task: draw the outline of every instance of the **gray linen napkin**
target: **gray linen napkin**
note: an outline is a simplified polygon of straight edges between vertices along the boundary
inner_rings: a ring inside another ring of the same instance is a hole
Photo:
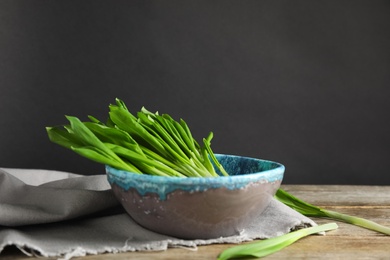
[[[60,257],[64,259],[91,254],[149,250],[165,250],[171,247],[186,247],[195,248],[200,245],[216,243],[238,243],[255,239],[273,237],[287,233],[293,229],[316,225],[316,223],[274,199],[264,213],[249,226],[239,235],[235,236],[204,240],[185,240],[167,236],[150,231],[136,224],[123,210],[111,191],[105,175],[83,176],[64,172],[45,170],[0,168],[0,254],[7,245],[14,245],[27,255],[36,255],[50,257]]]

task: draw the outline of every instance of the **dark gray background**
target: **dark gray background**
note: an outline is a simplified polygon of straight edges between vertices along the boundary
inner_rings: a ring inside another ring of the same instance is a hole
[[[124,100],[134,113],[144,106],[151,110],[185,119],[198,139],[213,131],[215,135],[212,146],[215,152],[250,156],[279,161],[287,167],[284,183],[362,184],[390,184],[390,140],[389,136],[390,82],[390,1],[127,1],[0,1],[0,167],[39,168],[61,170],[84,174],[103,174],[104,167],[81,157],[48,141],[44,126],[68,123],[63,115],[74,115],[84,119],[89,114],[105,119],[108,105],[117,97]]]

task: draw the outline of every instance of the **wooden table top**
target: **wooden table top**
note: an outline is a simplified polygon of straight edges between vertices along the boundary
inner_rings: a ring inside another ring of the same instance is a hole
[[[384,235],[368,230],[348,224],[337,222],[339,229],[333,231],[327,232],[326,236],[314,235],[304,238],[282,250],[272,255],[265,257],[267,259],[301,259],[305,258],[310,259],[390,259],[390,236]],[[390,186],[352,186],[330,185],[283,185],[282,188],[299,198],[320,207],[372,220],[382,225],[390,226]],[[196,251],[179,248],[172,248],[165,251],[153,252],[133,252],[117,254],[111,254],[93,255],[75,259],[95,260],[112,259],[118,260],[131,259],[157,259],[161,260],[190,259],[197,259],[201,260],[216,259],[218,254],[233,245],[230,244],[199,246]],[[23,260],[32,258],[26,256],[11,248],[4,251],[0,258],[6,260]],[[319,224],[335,222],[331,220],[312,218]]]

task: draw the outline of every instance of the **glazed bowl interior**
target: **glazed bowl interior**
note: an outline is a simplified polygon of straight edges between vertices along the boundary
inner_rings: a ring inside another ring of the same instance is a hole
[[[106,166],[106,170],[109,182],[115,195],[128,213],[137,223],[146,228],[156,232],[176,237],[190,239],[204,239],[235,235],[240,232],[265,210],[274,195],[282,182],[285,167],[280,163],[248,157],[221,154],[216,156],[230,176],[225,176],[210,178],[193,178],[165,177],[127,172]]]

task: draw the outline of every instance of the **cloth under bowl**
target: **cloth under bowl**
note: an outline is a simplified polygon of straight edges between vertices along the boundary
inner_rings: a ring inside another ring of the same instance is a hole
[[[263,213],[240,234],[236,236],[207,239],[184,240],[152,232],[136,224],[125,212],[114,196],[105,175],[84,176],[65,172],[46,170],[0,168],[0,256],[6,246],[15,246],[28,255],[37,255],[49,257],[58,257],[64,259],[92,254],[150,250],[166,250],[171,247],[189,247],[194,248],[198,246],[217,243],[235,243],[278,236],[299,228],[317,225],[313,221],[274,199]]]

